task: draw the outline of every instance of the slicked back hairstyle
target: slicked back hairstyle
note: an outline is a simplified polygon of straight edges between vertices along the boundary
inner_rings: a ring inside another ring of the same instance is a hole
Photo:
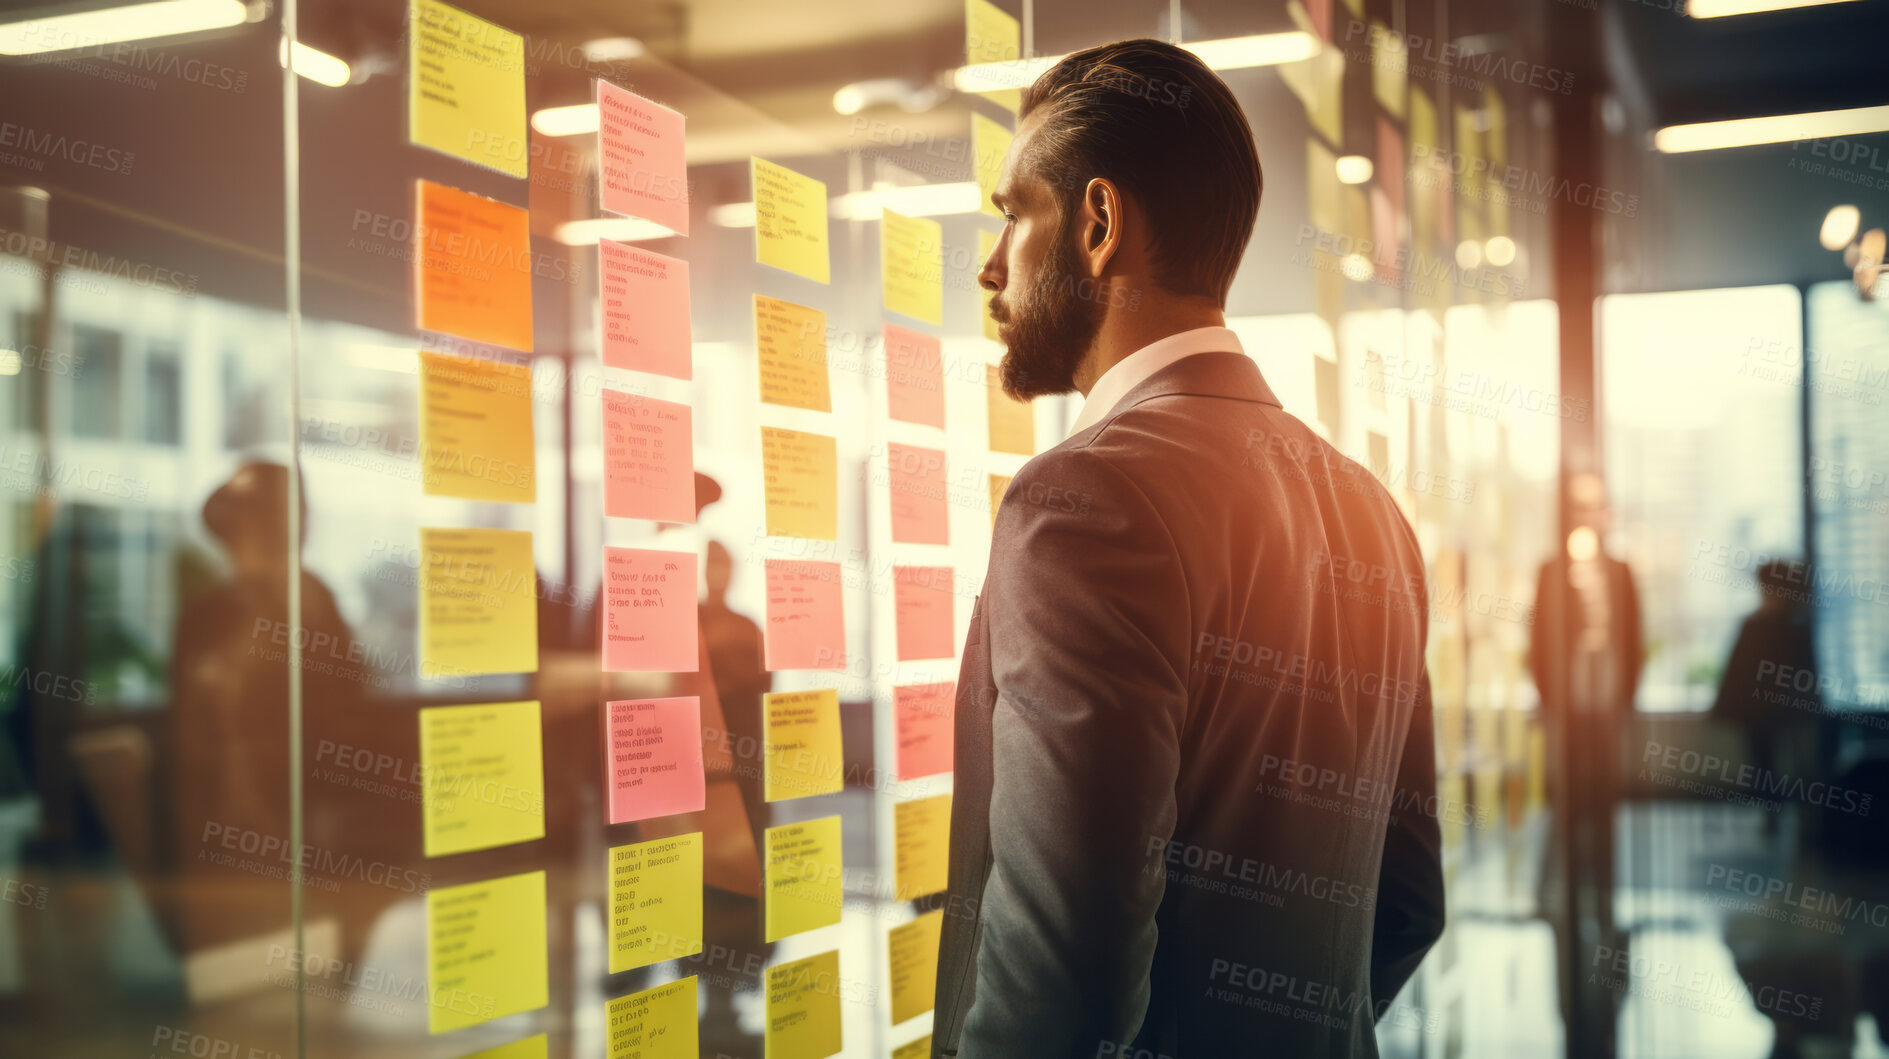
[[[1263,180],[1251,129],[1228,86],[1195,55],[1171,44],[1151,39],[1134,39],[1094,47],[1065,57],[1023,91],[1020,118],[1041,113],[1041,124],[1018,168],[1051,184],[1067,226],[1090,179],[1106,177],[1137,202],[1150,220],[1156,282],[1172,294],[1211,295],[1223,308],[1258,212]]]

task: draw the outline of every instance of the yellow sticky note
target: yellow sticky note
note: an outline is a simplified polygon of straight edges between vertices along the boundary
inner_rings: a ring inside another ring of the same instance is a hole
[[[942,227],[939,222],[901,215],[884,209],[881,230],[883,305],[887,310],[934,324],[942,323],[943,280]]]
[[[986,0],[966,0],[966,64],[973,67],[990,63],[1017,63],[1021,56],[1020,21]],[[1026,74],[1019,66],[978,71],[989,86],[971,89],[990,98],[1014,113],[1020,108],[1020,89],[1025,85]]]
[[[480,674],[536,672],[538,665],[537,597],[531,538],[529,531],[425,528],[421,530],[420,609],[421,673],[426,678]]]
[[[609,1001],[606,1005],[609,1059],[698,1059],[698,1016],[697,977],[691,976]]]
[[[990,448],[994,451],[1031,455],[1035,452],[1033,408],[1029,403],[1017,401],[1002,391],[1000,368],[995,364],[986,366],[988,427]]]
[[[1373,95],[1386,112],[1399,119],[1404,118],[1408,63],[1408,51],[1403,35],[1393,32],[1383,23],[1373,18],[1369,25]]]
[[[928,1059],[931,1053],[932,1034],[928,1034],[893,1049],[892,1059]]]
[[[532,1037],[475,1053],[461,1059],[548,1059],[548,1037],[542,1033]]]
[[[994,342],[1002,342],[996,321],[989,314],[989,304],[995,293],[980,286],[980,316],[983,337]],[[995,248],[999,237],[996,233],[979,229],[978,234],[978,266],[980,270]]]
[[[896,900],[908,900],[942,891],[947,888],[951,794],[897,803],[895,807],[895,846]]]
[[[523,36],[436,0],[409,0],[409,141],[513,176],[526,177],[528,170]]]
[[[540,703],[530,701],[426,708],[419,710],[419,742],[422,773],[424,849],[428,857],[495,847],[542,838],[545,832]]]
[[[1004,160],[1015,135],[1002,124],[980,114],[972,113],[972,133],[974,170],[980,194],[979,212],[1001,218],[1001,212],[990,200],[1000,176]]]
[[[990,509],[990,519],[993,529],[996,521],[1002,499],[1014,476],[994,474],[988,474],[988,486]]]
[[[893,1023],[896,1024],[933,1009],[943,914],[942,910],[936,910],[919,916],[911,922],[888,931],[889,977]]]
[[[777,267],[823,284],[831,282],[825,183],[754,156],[750,163],[756,215],[756,260],[762,264]]]
[[[837,815],[769,828],[764,831],[765,884],[765,940],[771,942],[791,935],[839,923],[843,901],[841,816]]]
[[[528,366],[422,351],[421,356],[421,451],[424,492],[429,495],[526,503],[535,501],[535,449],[532,425],[532,384]]]
[[[610,848],[610,974],[702,952],[703,941],[703,834],[696,832]]]
[[[765,506],[767,535],[825,540],[837,540],[837,457],[834,437],[773,427],[762,427]]]
[[[824,312],[777,299],[754,295],[754,312],[761,397],[764,402],[825,412],[831,411],[826,339],[826,320]]]
[[[427,895],[427,933],[429,1004],[429,1034],[439,1034],[548,1005],[545,871],[541,870],[430,891]]]
[[[768,970],[764,1046],[766,1059],[824,1059],[842,1050],[842,1016],[838,950],[773,967]]]
[[[806,690],[763,694],[766,734],[764,765],[766,800],[770,802],[839,791],[843,783],[842,745],[837,689]]]

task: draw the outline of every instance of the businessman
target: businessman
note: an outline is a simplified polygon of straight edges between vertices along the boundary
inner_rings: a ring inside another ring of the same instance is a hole
[[[1187,51],[1140,39],[1066,57],[1024,92],[1018,132],[992,196],[1005,228],[979,275],[1005,346],[1002,385],[1017,398],[1077,391],[1085,397],[1073,434],[1019,471],[1000,502],[987,577],[967,635],[956,707],[957,769],[933,1042],[933,1056],[1002,1059],[1077,1057],[1375,1056],[1374,1022],[1410,1015],[1391,1003],[1444,925],[1432,725],[1424,656],[1427,609],[1421,557],[1409,527],[1380,483],[1283,410],[1223,317],[1228,293],[1258,210],[1262,177],[1251,132],[1227,86]]]

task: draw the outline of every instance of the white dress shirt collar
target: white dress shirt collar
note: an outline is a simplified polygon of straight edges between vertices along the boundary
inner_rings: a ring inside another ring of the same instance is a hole
[[[1143,347],[1114,364],[1098,378],[1087,395],[1080,412],[1069,434],[1073,436],[1107,417],[1130,390],[1163,368],[1187,356],[1209,352],[1245,352],[1234,330],[1223,326],[1208,326],[1176,333]]]

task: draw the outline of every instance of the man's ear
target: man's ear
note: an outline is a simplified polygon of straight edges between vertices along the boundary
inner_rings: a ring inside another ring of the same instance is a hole
[[[1077,228],[1079,243],[1075,249],[1089,276],[1100,278],[1122,244],[1126,215],[1121,191],[1110,179],[1097,177],[1090,180],[1084,189]]]

